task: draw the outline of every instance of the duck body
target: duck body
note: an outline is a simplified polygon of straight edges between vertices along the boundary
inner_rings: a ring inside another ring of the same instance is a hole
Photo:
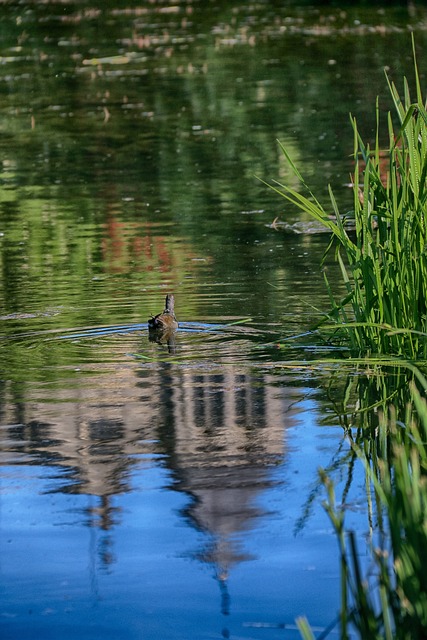
[[[174,296],[171,294],[167,294],[165,301],[165,307],[162,313],[156,315],[152,317],[148,320],[148,324],[149,330],[162,331],[175,331],[178,327],[178,323],[174,311]]]

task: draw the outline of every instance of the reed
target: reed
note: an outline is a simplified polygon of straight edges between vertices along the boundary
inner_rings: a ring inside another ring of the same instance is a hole
[[[377,538],[371,549],[372,562],[369,574],[364,574],[361,566],[354,532],[345,530],[344,512],[336,506],[334,486],[329,476],[321,470],[320,475],[327,494],[325,505],[339,542],[341,573],[341,638],[353,637],[355,631],[362,640],[379,639],[408,640],[427,637],[427,500],[427,404],[413,382],[411,386],[411,401],[407,408],[405,425],[396,420],[396,412],[391,408],[388,415],[384,414],[378,425],[378,439],[387,443],[388,447],[376,449],[371,440],[353,444],[361,463],[365,466],[368,482],[368,491],[373,491],[375,498],[368,501],[376,506]]]
[[[325,283],[331,299],[331,309],[322,325],[329,335],[343,334],[352,349],[352,356],[347,362],[365,362],[371,373],[358,381],[357,417],[359,421],[355,438],[350,425],[345,428],[355,454],[366,471],[367,501],[370,509],[376,509],[376,528],[371,543],[372,569],[366,574],[361,564],[354,532],[346,531],[344,511],[335,501],[335,488],[329,473],[321,470],[319,475],[328,496],[324,504],[337,536],[341,570],[341,597],[340,614],[341,638],[404,640],[427,637],[427,404],[425,400],[427,381],[420,370],[427,360],[427,114],[421,89],[414,44],[412,39],[415,76],[414,99],[404,77],[402,97],[394,84],[386,77],[398,123],[394,125],[392,114],[388,112],[386,126],[388,144],[385,150],[379,144],[381,129],[378,100],[376,106],[376,136],[372,146],[362,140],[355,117],[350,116],[353,133],[354,174],[352,178],[354,229],[350,230],[330,186],[328,207],[324,207],[313,194],[284,146],[280,145],[289,166],[300,183],[296,188],[275,182],[269,186],[299,209],[309,214],[332,233],[328,251],[334,251],[346,291],[344,298],[336,298],[332,284],[325,273]],[[302,637],[307,640],[313,636],[307,621],[302,617],[297,621]],[[382,376],[381,371],[394,361],[398,367],[394,375]]]
[[[301,191],[277,182],[268,185],[298,208],[322,223],[332,234],[328,251],[334,250],[347,293],[343,299],[335,299],[332,286],[325,274],[325,283],[330,295],[332,307],[327,317],[331,322],[323,325],[323,329],[343,331],[354,353],[369,355],[393,355],[414,359],[427,357],[427,248],[426,244],[427,186],[427,114],[421,88],[413,41],[416,100],[411,98],[408,82],[404,79],[403,99],[391,80],[387,80],[399,124],[396,131],[390,112],[387,119],[388,148],[380,149],[380,123],[378,101],[376,107],[376,137],[373,146],[364,143],[360,135],[355,117],[350,116],[354,140],[354,173],[352,180],[355,233],[347,229],[345,217],[340,213],[333,191],[329,186],[330,205],[326,209],[314,196],[284,146],[280,145],[289,166],[300,182]]]

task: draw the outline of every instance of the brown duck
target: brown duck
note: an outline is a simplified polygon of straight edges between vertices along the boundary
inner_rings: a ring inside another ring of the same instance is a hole
[[[163,331],[175,331],[178,327],[178,323],[175,316],[174,309],[174,296],[171,294],[167,294],[165,302],[165,307],[162,313],[152,317],[148,321],[148,326],[150,330]]]

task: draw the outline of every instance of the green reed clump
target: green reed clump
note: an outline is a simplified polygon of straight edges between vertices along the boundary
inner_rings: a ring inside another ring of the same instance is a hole
[[[393,82],[387,80],[400,125],[396,131],[389,112],[387,120],[388,146],[386,150],[380,148],[379,140],[380,122],[377,102],[377,134],[373,148],[362,141],[355,117],[350,117],[354,135],[355,170],[352,181],[355,233],[348,231],[331,188],[329,192],[333,214],[322,206],[311,192],[285,148],[280,145],[290,167],[306,191],[306,195],[295,189],[276,182],[270,186],[289,201],[324,225],[332,234],[331,246],[336,247],[336,256],[347,292],[343,299],[336,301],[326,274],[325,281],[331,297],[332,309],[328,317],[345,333],[353,349],[359,353],[374,355],[397,355],[413,359],[427,357],[427,223],[427,114],[421,90],[414,49],[416,100],[411,99],[408,83],[404,78],[404,95],[402,100]]]
[[[325,507],[329,515],[338,539],[340,553],[341,575],[341,605],[340,610],[341,638],[348,638],[355,633],[364,640],[409,640],[427,637],[427,404],[413,383],[411,389],[412,400],[408,407],[404,426],[397,421],[393,410],[380,421],[379,430],[393,435],[387,455],[378,456],[369,441],[354,446],[359,458],[365,466],[368,483],[368,491],[373,490],[375,499],[370,502],[377,507],[378,543],[372,545],[372,561],[369,574],[364,575],[361,567],[354,533],[345,531],[344,511],[336,505],[333,483],[326,473],[321,471],[321,478],[327,492]],[[308,637],[307,631],[300,628],[304,638]]]

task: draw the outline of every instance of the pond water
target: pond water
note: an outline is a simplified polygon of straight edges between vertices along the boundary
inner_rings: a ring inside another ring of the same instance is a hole
[[[383,68],[399,83],[404,73],[412,77],[410,30],[415,30],[418,51],[426,46],[427,9],[414,3],[404,8],[321,8],[274,2],[85,2],[1,2],[0,129],[0,428],[1,475],[0,518],[1,635],[3,639],[64,638],[297,638],[295,618],[305,614],[315,629],[324,629],[336,620],[340,598],[337,542],[321,503],[325,496],[318,478],[318,467],[329,469],[345,507],[348,527],[357,530],[361,557],[366,558],[370,534],[363,474],[356,466],[335,410],[345,394],[346,373],[325,360],[335,353],[308,330],[330,304],[319,264],[329,240],[256,178],[295,183],[275,140],[283,142],[318,196],[325,199],[330,182],[344,211],[352,207],[348,186],[353,142],[348,113],[355,113],[365,137],[373,137],[376,95],[383,113],[390,108]],[[162,310],[167,292],[174,292],[180,326],[172,343],[149,341],[147,319]],[[334,282],[333,259],[324,265]]]

